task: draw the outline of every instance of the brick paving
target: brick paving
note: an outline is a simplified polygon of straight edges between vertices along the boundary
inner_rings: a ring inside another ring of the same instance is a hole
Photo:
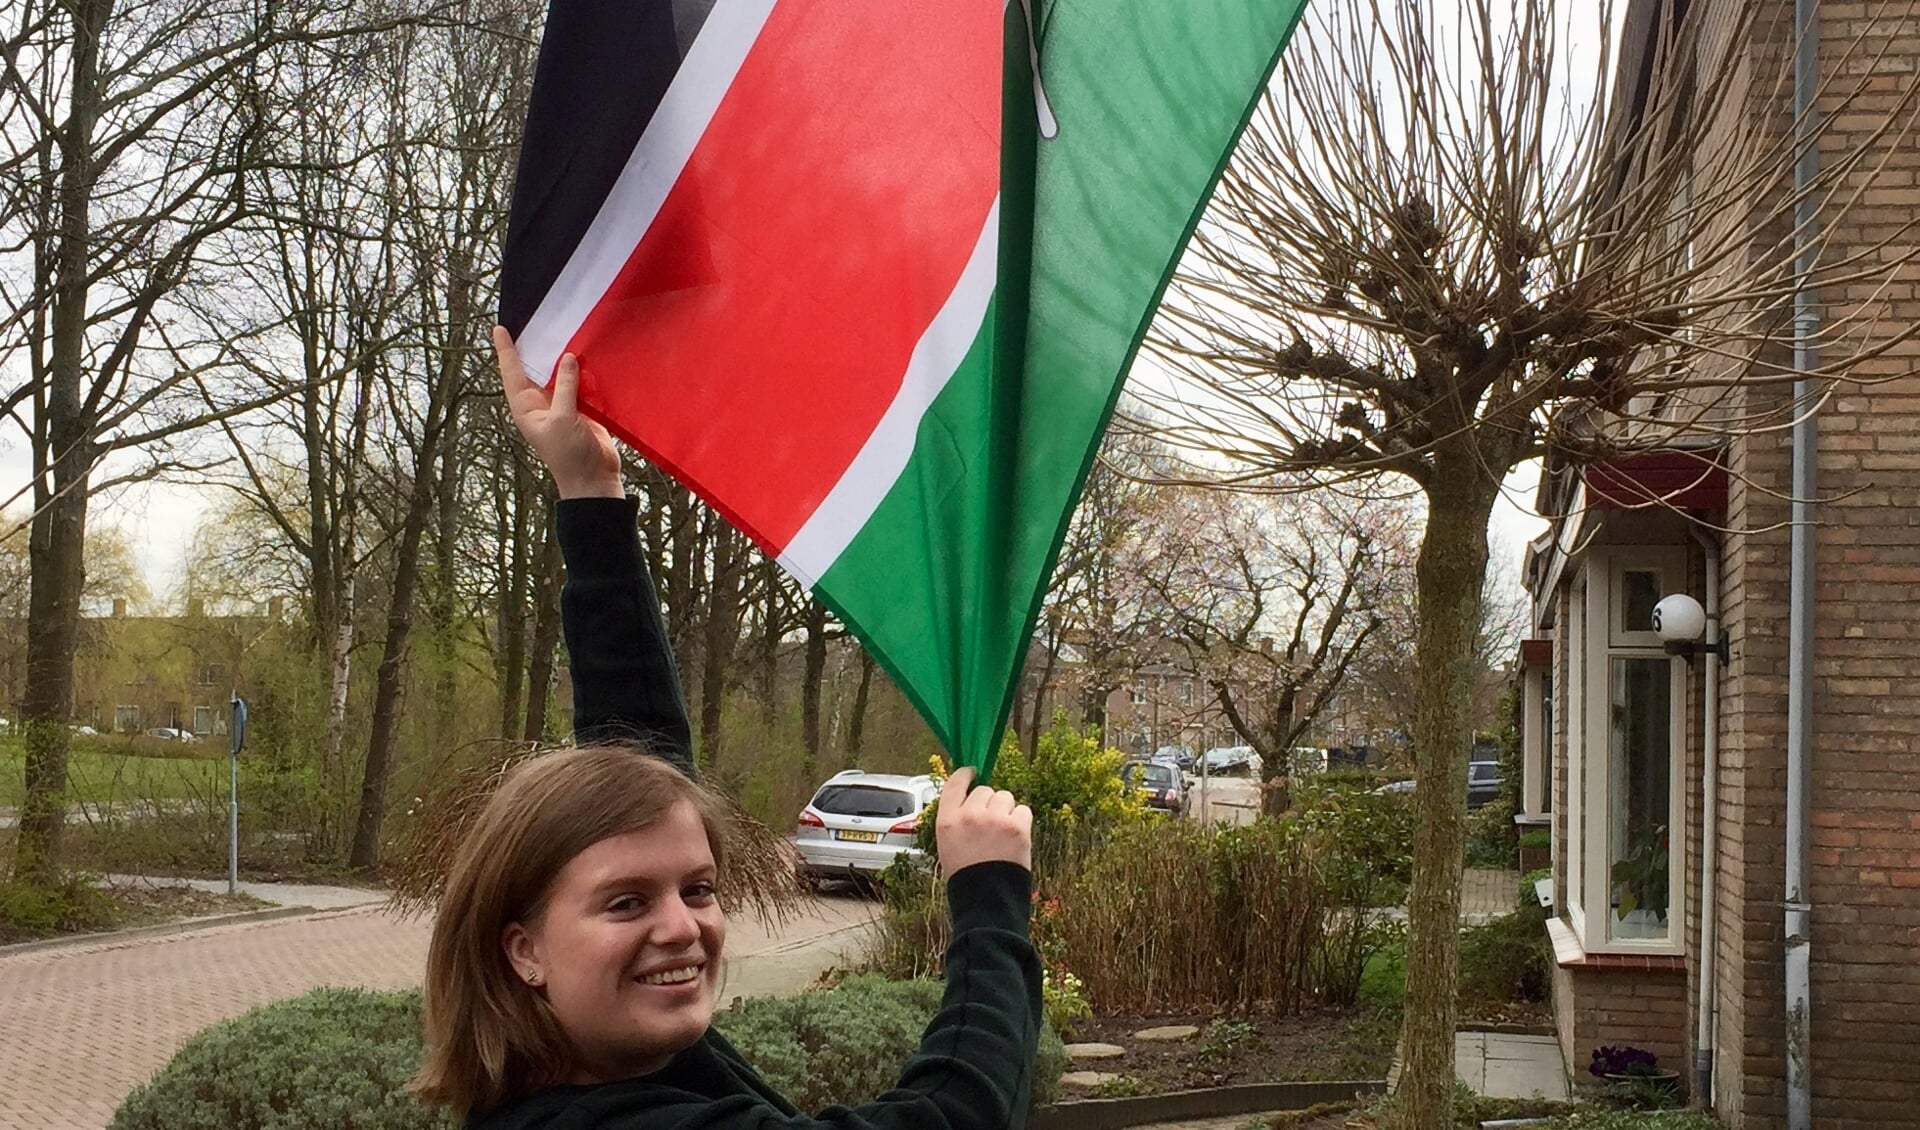
[[[1461,912],[1463,922],[1477,923],[1512,912],[1517,906],[1520,875],[1518,871],[1468,868],[1463,874]]]
[[[393,990],[418,985],[430,929],[427,918],[400,919],[375,905],[154,937],[114,940],[0,956],[0,1130],[100,1130],[129,1090],[151,1077],[193,1032],[253,1007],[327,985]],[[803,978],[818,969],[792,961],[797,944],[857,927],[871,915],[873,905],[846,898],[820,898],[811,915],[772,935],[746,916],[731,921],[728,950],[735,958],[727,989],[749,980],[766,989],[768,969],[750,969],[746,958],[764,953],[762,965],[783,964]]]

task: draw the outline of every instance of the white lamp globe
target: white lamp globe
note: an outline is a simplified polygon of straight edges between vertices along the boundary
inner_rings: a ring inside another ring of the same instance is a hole
[[[1684,593],[1677,593],[1665,597],[1656,604],[1652,614],[1652,626],[1664,642],[1686,642],[1700,639],[1706,628],[1705,610],[1696,599]]]

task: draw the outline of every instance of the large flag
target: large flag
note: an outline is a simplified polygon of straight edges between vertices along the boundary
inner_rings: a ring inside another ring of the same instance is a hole
[[[580,358],[582,407],[716,508],[822,599],[853,630],[923,714],[957,762],[989,773],[1054,558],[1125,374],[1181,250],[1306,0],[553,0],[536,72],[505,252],[501,314],[535,380],[546,383],[564,351]]]

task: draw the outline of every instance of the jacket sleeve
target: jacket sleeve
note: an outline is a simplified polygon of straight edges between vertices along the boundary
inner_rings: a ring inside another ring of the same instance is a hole
[[[948,888],[955,933],[945,956],[945,993],[940,1007],[894,1087],[872,1102],[855,1107],[831,1107],[814,1114],[793,1113],[760,1094],[733,1094],[717,1100],[684,1094],[671,1099],[658,1095],[625,1108],[599,1111],[584,1123],[607,1130],[674,1127],[678,1130],[1017,1130],[1025,1124],[1041,1022],[1041,969],[1028,935],[1031,877],[1029,870],[1008,862],[971,865],[951,878]]]
[[[562,621],[573,688],[575,742],[635,740],[693,774],[692,740],[687,711],[656,594],[641,553],[636,524],[636,499],[584,498],[556,502],[556,528],[567,575],[561,598]]]

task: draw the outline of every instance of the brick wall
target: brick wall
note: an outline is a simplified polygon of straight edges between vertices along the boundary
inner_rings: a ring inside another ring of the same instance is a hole
[[[1811,872],[1813,987],[1812,1041],[1815,1125],[1835,1130],[1920,1125],[1920,1073],[1912,1064],[1920,1039],[1920,522],[1920,349],[1910,344],[1858,365],[1859,383],[1839,386],[1820,420],[1820,527],[1817,534]],[[1768,528],[1785,520],[1790,445],[1784,435],[1758,434],[1734,445],[1728,525],[1749,532],[1727,539],[1725,606],[1735,652],[1723,694],[1717,999],[1721,1008],[1716,1103],[1728,1123],[1761,1130],[1784,1125],[1783,921],[1788,533]],[[1920,66],[1920,2],[1823,3],[1823,70],[1836,78],[1824,96],[1823,162],[1833,163],[1894,112]],[[1920,142],[1910,137],[1880,144],[1849,186],[1861,192],[1838,226],[1828,259],[1898,236],[1901,243],[1880,257],[1913,255],[1914,234],[1899,235],[1920,210]],[[1920,320],[1919,275],[1910,264],[1891,290],[1865,286],[1821,295],[1830,326],[1870,300],[1890,303],[1887,333]],[[1785,66],[1777,27],[1754,58]],[[1779,405],[1780,391],[1753,391],[1746,398],[1750,411]]]
[[[1655,1053],[1662,1067],[1681,1071],[1683,1088],[1689,1081],[1683,1042],[1688,1008],[1685,971],[1615,968],[1599,965],[1555,968],[1553,998],[1557,1029],[1572,1078],[1577,1085],[1598,1083],[1587,1071],[1594,1049],[1609,1045],[1630,1045]]]

